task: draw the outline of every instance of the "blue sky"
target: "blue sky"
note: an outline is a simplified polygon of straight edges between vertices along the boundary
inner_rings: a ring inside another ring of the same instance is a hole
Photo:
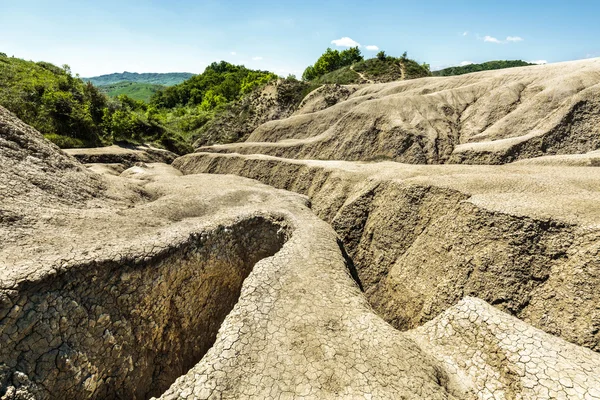
[[[298,75],[328,47],[343,49],[344,44],[359,43],[365,56],[374,56],[376,52],[368,50],[367,46],[375,46],[396,57],[407,51],[410,57],[431,64],[433,69],[468,62],[480,62],[497,59],[543,60],[556,62],[600,56],[600,1],[511,1],[436,1],[312,1],[293,2],[277,1],[202,1],[180,0],[130,1],[0,0],[0,51],[20,58],[49,61],[59,65],[69,64],[74,72],[87,76],[116,72],[201,72],[209,63],[222,59],[249,67],[272,70],[281,75],[292,73]]]

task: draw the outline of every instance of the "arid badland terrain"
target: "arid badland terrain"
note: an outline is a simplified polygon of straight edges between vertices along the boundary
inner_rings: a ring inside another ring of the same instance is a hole
[[[600,399],[600,168],[600,59],[387,83],[324,87],[308,95],[292,116],[260,124],[243,143],[199,147],[196,152],[175,159],[171,153],[143,147],[62,151],[0,106],[0,396],[2,400],[57,399],[295,399]]]

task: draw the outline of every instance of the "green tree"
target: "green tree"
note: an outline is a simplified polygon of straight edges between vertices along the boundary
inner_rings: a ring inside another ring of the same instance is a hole
[[[68,64],[64,64],[63,63],[62,68],[67,75],[71,75],[71,68]]]
[[[221,94],[217,94],[211,89],[205,93],[204,98],[202,102],[199,107],[203,111],[210,111],[214,109],[220,105],[226,104],[228,102],[226,98]]]
[[[308,66],[303,73],[302,78],[302,79],[306,81],[310,81],[318,77],[315,71],[313,66],[311,65],[312,66]]]
[[[385,61],[387,57],[385,51],[382,50],[378,52],[376,56],[378,60]]]
[[[89,82],[87,82],[84,87],[84,99],[88,106],[89,112],[91,117],[95,124],[101,124],[104,115],[103,111],[107,104],[107,100],[106,96],[99,92],[99,91],[94,85]]]
[[[317,76],[321,76],[329,72],[331,72],[339,68],[340,64],[340,55],[338,51],[328,48],[321,56],[314,65],[314,70]]]
[[[347,66],[352,64],[356,62],[363,61],[364,59],[358,46],[342,51],[340,54],[340,67]]]

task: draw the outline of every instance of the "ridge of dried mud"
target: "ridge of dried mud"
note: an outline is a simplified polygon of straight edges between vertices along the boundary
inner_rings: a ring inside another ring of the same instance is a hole
[[[367,85],[351,94],[348,98],[329,107],[267,123],[257,128],[244,143],[205,147],[199,151],[269,155],[288,158],[363,161],[386,159],[404,163],[423,164],[461,163],[466,164],[503,164],[517,160],[546,155],[583,153],[600,149],[600,120],[598,116],[600,85],[600,58],[578,61],[483,72],[450,77],[435,77],[388,83]]]

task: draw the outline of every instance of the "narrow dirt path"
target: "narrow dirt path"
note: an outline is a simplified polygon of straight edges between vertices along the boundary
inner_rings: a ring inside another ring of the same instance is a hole
[[[365,77],[365,75],[360,72],[359,72],[354,69],[354,65],[351,65],[350,68],[352,71],[359,75],[362,80],[366,82],[365,83],[369,84],[373,84],[375,82]]]

